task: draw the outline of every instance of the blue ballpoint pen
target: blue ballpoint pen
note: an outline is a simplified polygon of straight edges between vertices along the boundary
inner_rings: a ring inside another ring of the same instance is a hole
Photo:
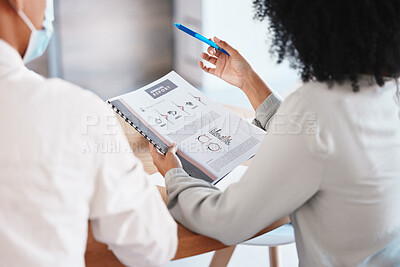
[[[175,25],[177,28],[190,35],[205,43],[229,56],[230,56],[228,52],[225,50],[221,48],[214,42],[199,34],[181,24],[177,23],[175,23]]]

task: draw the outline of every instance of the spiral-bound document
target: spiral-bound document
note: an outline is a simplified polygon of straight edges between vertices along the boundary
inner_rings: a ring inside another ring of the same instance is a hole
[[[254,156],[265,135],[264,131],[241,118],[221,105],[216,103],[187,82],[175,72],[172,72],[149,85],[137,90],[111,99],[107,101],[120,116],[140,133],[160,151],[165,154],[172,143],[178,143],[178,150],[177,155],[181,159],[183,167],[190,176],[202,179],[215,184],[242,163]]]

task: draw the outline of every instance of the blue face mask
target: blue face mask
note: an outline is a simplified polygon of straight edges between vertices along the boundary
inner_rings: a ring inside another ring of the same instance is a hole
[[[53,0],[46,0],[46,5],[45,18],[43,24],[43,29],[38,30],[22,10],[16,10],[18,14],[25,23],[30,28],[31,32],[29,43],[26,51],[23,58],[24,62],[27,63],[43,55],[51,39],[53,32],[54,11],[53,4]]]

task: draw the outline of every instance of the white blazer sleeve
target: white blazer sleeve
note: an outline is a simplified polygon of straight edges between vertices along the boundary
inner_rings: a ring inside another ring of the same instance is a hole
[[[122,263],[129,266],[162,266],[174,257],[177,246],[177,225],[169,213],[159,193],[154,185],[149,182],[148,175],[143,169],[142,163],[133,154],[119,124],[117,125],[117,134],[103,135],[97,141],[108,147],[115,147],[114,151],[98,151],[98,172],[91,201],[90,212],[90,218],[95,238],[101,242],[106,243]],[[110,112],[108,116],[115,116]]]
[[[292,94],[289,105],[284,102],[272,121],[268,129],[268,133],[259,150],[241,181],[230,186],[226,191],[222,192],[207,182],[190,177],[181,169],[174,169],[168,172],[166,178],[169,201],[168,206],[175,219],[193,231],[215,238],[228,245],[236,244],[249,238],[275,221],[291,213],[312,197],[318,192],[323,174],[325,153],[318,129],[318,124],[311,112],[307,111],[307,104],[296,96]],[[263,120],[265,126],[268,120]]]

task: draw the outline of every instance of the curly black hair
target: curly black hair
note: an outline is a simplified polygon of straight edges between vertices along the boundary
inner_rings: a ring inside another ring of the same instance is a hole
[[[279,64],[285,59],[289,60],[291,67],[298,69],[303,81],[317,80],[331,85],[335,82],[341,83],[346,80],[350,80],[354,91],[359,91],[358,76],[362,74],[373,74],[378,85],[383,86],[385,82],[384,77],[398,78],[400,73],[400,0],[336,0],[332,1],[320,0],[253,0],[255,11],[255,18],[262,21],[267,17],[269,21],[269,29],[272,34],[272,41],[271,52],[277,54]]]

